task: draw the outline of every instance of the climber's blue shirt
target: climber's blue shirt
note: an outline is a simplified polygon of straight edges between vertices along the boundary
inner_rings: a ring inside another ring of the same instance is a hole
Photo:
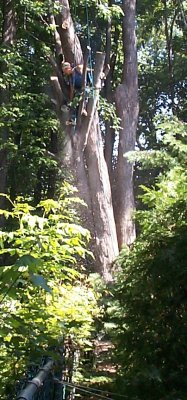
[[[64,73],[64,78],[67,85],[72,86],[75,90],[80,91],[82,88],[83,82],[82,78],[82,74],[78,69],[77,71],[76,67],[75,67],[72,74],[70,75],[65,75]],[[87,82],[86,82],[89,87],[92,83],[92,81],[91,76],[89,72],[87,72]]]
[[[76,69],[76,66],[71,75],[68,75],[64,74],[64,78],[67,85],[72,87],[75,91],[80,91],[82,87],[82,76],[81,72]]]
[[[75,68],[72,75],[71,76],[71,80],[72,82],[71,81],[72,86],[76,89],[74,90],[80,90],[82,87],[82,75],[79,71],[75,70],[77,69]]]

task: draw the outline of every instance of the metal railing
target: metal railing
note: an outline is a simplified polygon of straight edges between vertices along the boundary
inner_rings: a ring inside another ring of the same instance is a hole
[[[54,350],[59,354],[58,362],[54,362],[52,359],[48,359],[43,366],[39,368],[38,372],[35,377],[27,381],[26,387],[20,391],[15,400],[66,400],[75,398],[73,397],[74,388],[68,387],[61,382],[71,383],[73,378],[74,373],[77,368],[79,360],[79,351],[74,345],[70,337],[68,337],[60,348]]]
[[[35,396],[41,387],[44,387],[44,383],[46,380],[50,375],[53,369],[54,363],[54,361],[50,360],[39,370],[39,371],[37,375],[29,382],[25,389],[23,389],[17,397],[17,400],[33,400]]]

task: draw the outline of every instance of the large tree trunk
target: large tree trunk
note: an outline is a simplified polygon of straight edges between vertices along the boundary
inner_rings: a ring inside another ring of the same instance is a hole
[[[87,109],[88,114],[86,118],[83,119],[82,123],[78,123],[79,129],[74,135],[74,142],[78,143],[78,147],[79,161],[83,156],[84,160],[84,166],[82,163],[82,175],[79,175],[79,187],[87,185],[89,193],[89,202],[88,204],[92,219],[90,227],[94,241],[95,269],[99,272],[107,282],[112,279],[111,270],[112,263],[118,254],[118,245],[112,204],[110,184],[108,172],[104,156],[102,139],[96,109],[100,86],[100,78],[104,64],[104,55],[101,52],[97,55],[94,74],[94,96],[89,99]],[[83,173],[83,168],[87,172]],[[78,167],[76,171],[80,170]]]
[[[124,12],[123,36],[124,56],[125,58],[122,83],[117,87],[115,96],[116,98],[116,105],[118,114],[121,119],[121,127],[119,139],[118,158],[116,172],[116,183],[115,191],[116,195],[114,201],[115,216],[119,246],[120,248],[125,244],[129,245],[135,240],[135,225],[133,219],[134,204],[133,183],[133,166],[126,157],[127,152],[134,150],[135,143],[139,107],[138,106],[138,85],[137,62],[136,36],[135,31],[136,0],[124,0],[123,4]]]
[[[72,156],[67,157],[68,167],[74,174],[75,181],[79,191],[79,195],[86,203],[88,207],[84,212],[84,220],[92,235],[95,260],[95,268],[103,277],[107,281],[112,280],[111,271],[111,267],[112,263],[118,254],[118,245],[111,196],[110,184],[108,172],[104,156],[102,140],[98,122],[97,109],[98,96],[101,86],[101,77],[103,69],[105,57],[102,53],[98,53],[96,59],[94,71],[94,94],[88,99],[87,110],[87,117],[83,116],[79,113],[76,127],[65,126],[63,116],[59,118],[66,134],[68,147]],[[61,0],[62,12],[55,18],[58,25],[58,32],[61,42],[62,49],[65,60],[77,64],[82,62],[83,58],[80,44],[76,35],[74,29],[67,0]],[[59,73],[53,80],[53,90],[59,86],[57,83]],[[62,110],[63,115],[63,107],[59,104],[56,110]],[[59,94],[55,94],[55,98],[58,104]]]
[[[95,117],[90,133],[86,150],[86,156],[88,175],[88,179],[92,204],[92,211],[94,218],[95,255],[96,259],[96,267],[97,271],[101,272],[106,281],[111,280],[112,277],[111,272],[111,267],[112,263],[118,254],[118,245],[112,203],[112,198],[109,177],[107,166],[104,158],[103,151],[102,139],[99,125]]]
[[[2,7],[3,20],[2,37],[2,45],[7,47],[12,45],[15,37],[15,14],[13,8],[13,2],[10,0],[3,0]],[[7,143],[9,137],[9,133],[6,122],[6,119],[4,119],[0,134],[1,136],[1,142],[2,148],[0,151],[0,193],[6,193],[7,189],[7,176],[8,164],[6,143]],[[2,88],[0,92],[0,104],[4,106],[9,102],[9,87],[7,84],[6,88]],[[6,73],[7,69],[7,65],[2,61],[1,68],[1,74]],[[5,197],[0,197],[0,208],[4,208]],[[5,222],[2,217],[0,220],[0,226]]]

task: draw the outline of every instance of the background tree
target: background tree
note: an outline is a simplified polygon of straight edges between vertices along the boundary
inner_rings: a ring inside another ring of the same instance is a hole
[[[13,2],[9,0],[3,0],[2,5],[2,40],[1,38],[2,49],[7,56],[9,51],[14,42],[15,36],[15,13],[13,7]],[[9,128],[7,123],[7,116],[4,115],[5,123],[1,125],[1,139],[0,162],[0,192],[4,194],[7,190],[7,168],[8,170],[7,150],[9,135]],[[2,77],[2,82],[0,90],[0,103],[2,108],[6,106],[9,102],[10,92],[10,87],[8,83],[3,82]],[[0,74],[7,74],[9,70],[8,64],[5,59],[1,62],[0,69]],[[4,199],[1,198],[0,203],[0,207],[4,207]],[[3,223],[3,220],[0,221]]]
[[[175,114],[180,119],[186,121],[185,69],[186,61],[186,40],[185,17],[184,2],[166,1],[167,12],[165,8],[164,2],[160,1],[149,2],[145,1],[137,4],[138,26],[139,86],[140,110],[137,134],[137,145],[140,150],[154,150],[159,149],[162,144],[157,138],[154,118],[158,113]],[[146,183],[150,185],[158,174],[160,169],[149,165],[146,170],[136,169],[135,189],[136,193],[138,184]],[[172,45],[172,85],[169,75],[169,69],[168,48],[165,25],[167,24],[170,35],[170,41]],[[171,90],[174,95],[174,108],[172,104]],[[140,206],[140,201],[136,199],[138,209]]]
[[[148,210],[138,212],[137,217],[141,227],[141,232],[132,250],[123,250],[118,261],[122,269],[115,289],[116,297],[116,303],[112,307],[111,321],[117,324],[113,328],[113,336],[117,344],[117,359],[120,365],[118,377],[118,384],[123,381],[123,393],[128,394],[129,398],[145,399],[145,395],[154,399],[168,399],[185,398],[186,388],[186,375],[185,334],[187,321],[186,316],[186,285],[185,281],[186,267],[186,236],[187,232],[186,195],[187,186],[186,173],[186,126],[177,121],[167,122],[158,128],[166,132],[164,142],[168,146],[167,150],[154,154],[154,161],[164,163],[166,172],[161,175],[152,189],[144,187],[144,193],[142,197],[143,203],[148,206]]]

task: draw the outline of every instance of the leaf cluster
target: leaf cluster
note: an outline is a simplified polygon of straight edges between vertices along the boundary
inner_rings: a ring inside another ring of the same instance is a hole
[[[43,355],[49,355],[55,358],[58,357],[58,341],[70,334],[77,346],[82,347],[85,341],[90,339],[93,328],[93,320],[100,312],[97,303],[98,296],[91,281],[85,276],[81,259],[92,256],[87,249],[87,245],[89,238],[89,232],[73,221],[73,214],[69,211],[73,206],[74,199],[70,192],[70,186],[65,184],[64,191],[57,201],[50,199],[41,201],[35,208],[23,198],[19,197],[14,202],[5,194],[10,206],[5,210],[1,210],[1,214],[7,219],[6,229],[0,231],[0,320],[1,354],[0,358],[1,372],[1,385],[0,394],[4,400],[7,388],[19,378],[31,361],[37,364]]]
[[[151,188],[143,187],[144,193],[142,197],[143,202],[148,208],[144,211],[139,211],[136,215],[141,227],[141,232],[132,249],[123,248],[118,260],[118,266],[121,270],[118,274],[114,296],[114,301],[109,309],[110,319],[113,324],[112,334],[117,345],[116,360],[119,366],[118,384],[123,382],[123,392],[130,399],[142,399],[149,398],[157,400],[165,399],[185,399],[187,387],[186,372],[186,339],[187,319],[186,310],[187,288],[186,284],[187,252],[186,242],[187,238],[187,212],[186,208],[187,186],[186,164],[187,148],[185,130],[185,126],[175,121],[168,123],[162,124],[162,129],[165,133],[164,141],[168,143],[168,157],[170,161],[167,171],[160,175],[155,186]]]

